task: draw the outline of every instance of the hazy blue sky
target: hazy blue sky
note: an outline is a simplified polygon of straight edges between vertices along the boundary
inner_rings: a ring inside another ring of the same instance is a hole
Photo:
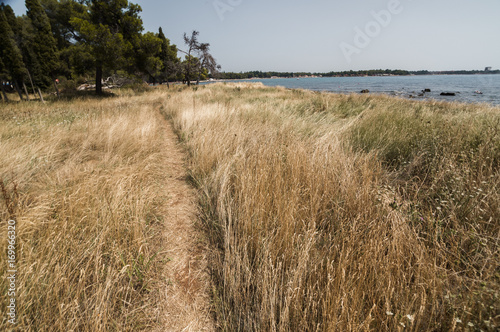
[[[500,70],[500,0],[281,0],[136,0],[143,10],[142,17],[146,31],[156,31],[161,26],[169,39],[183,49],[182,34],[194,30],[200,30],[200,40],[211,44],[212,52],[225,71],[242,71],[257,70],[326,72],[333,70],[387,69],[430,70],[483,69],[488,65]],[[10,3],[18,15],[25,12],[24,1],[12,0]]]

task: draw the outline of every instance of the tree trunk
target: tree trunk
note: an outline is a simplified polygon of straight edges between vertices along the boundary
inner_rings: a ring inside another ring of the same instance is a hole
[[[40,88],[38,88],[38,92],[41,102],[44,103],[44,101]]]
[[[30,101],[30,99],[26,85],[24,81],[23,82],[23,88],[26,95],[28,101]]]
[[[60,98],[60,93],[58,88],[57,85],[56,79],[53,79],[53,82],[57,97]]]
[[[24,99],[22,93],[20,89],[17,81],[14,81],[14,85],[15,89],[17,92],[19,96],[21,101],[25,100]]]
[[[3,82],[0,82],[0,87],[3,98],[4,101],[6,102],[10,101],[9,100],[5,91],[4,88]]]
[[[99,62],[96,66],[96,93],[99,95],[103,94],[102,93],[102,64],[99,64]]]
[[[31,75],[29,71],[30,70],[27,70],[28,76],[30,80],[31,85],[33,92],[33,93],[36,97],[36,92],[33,82]],[[41,100],[43,101],[42,98]]]
[[[188,58],[188,64],[186,68],[186,73],[187,85],[190,86],[191,84],[191,56],[189,53]]]

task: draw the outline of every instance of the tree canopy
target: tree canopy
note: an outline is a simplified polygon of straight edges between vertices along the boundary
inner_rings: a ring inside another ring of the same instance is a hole
[[[59,52],[57,48],[56,40],[53,35],[50,21],[44,9],[38,0],[26,0],[27,16],[31,24],[29,26],[29,33],[32,37],[31,44],[34,56],[38,61],[36,77],[41,81],[43,77],[48,77],[52,81],[56,80],[57,71],[59,64]],[[40,82],[41,84],[48,85],[49,82]]]
[[[20,93],[19,87],[17,84],[17,80],[22,80],[26,72],[21,53],[17,45],[14,34],[9,23],[6,15],[5,14],[5,6],[0,7],[0,79],[3,81],[10,78],[16,82],[16,90]],[[3,83],[0,82],[2,85],[2,91],[6,99],[3,89]],[[21,100],[23,96],[20,94]]]
[[[95,78],[95,87],[98,94],[102,93],[104,78],[114,75],[120,75],[152,83],[160,83],[172,81],[187,81],[198,80],[217,70],[215,59],[209,54],[209,44],[194,43],[187,58],[183,61],[179,58],[177,46],[171,44],[161,27],[158,32],[144,32],[143,23],[140,14],[142,10],[140,6],[125,0],[25,0],[27,11],[26,15],[16,17],[11,7],[2,3],[0,7],[0,78],[2,86],[24,86],[27,94],[25,82],[42,89],[48,89],[53,84],[58,91],[56,83],[60,79],[77,82],[88,81],[89,76]]]

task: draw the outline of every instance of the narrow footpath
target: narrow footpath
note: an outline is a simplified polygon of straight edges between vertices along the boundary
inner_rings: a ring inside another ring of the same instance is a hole
[[[210,283],[207,268],[207,246],[202,233],[195,226],[197,206],[195,189],[187,182],[186,162],[186,154],[173,131],[171,124],[163,118],[165,130],[165,148],[167,152],[168,173],[165,177],[165,189],[168,194],[167,210],[165,212],[165,220],[162,249],[166,253],[167,261],[163,272],[162,279],[165,283],[162,288],[159,311],[159,320],[160,326],[154,331],[214,331],[215,327],[210,311],[210,302],[209,291]]]

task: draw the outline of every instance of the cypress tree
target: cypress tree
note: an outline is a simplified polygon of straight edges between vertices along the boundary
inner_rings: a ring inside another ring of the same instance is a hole
[[[43,8],[38,0],[26,0],[27,16],[30,20],[33,30],[32,32],[33,36],[32,49],[38,61],[40,73],[36,73],[34,76],[39,79],[45,74],[48,75],[53,82],[57,93],[59,96],[59,92],[55,83],[56,73],[58,66],[58,54],[56,45],[56,41],[52,33],[49,19]]]
[[[16,37],[17,37],[19,30],[19,26],[17,22],[17,19],[13,10],[9,5],[0,4],[1,9],[6,17],[8,23],[12,31]]]
[[[2,97],[2,98],[4,101],[8,101],[8,98],[5,92],[4,87],[4,79],[7,75],[7,71],[5,65],[4,66],[1,56],[0,59],[0,90]]]
[[[23,99],[21,91],[19,89],[18,81],[22,81],[24,77],[26,70],[23,62],[21,53],[15,41],[14,34],[4,13],[4,8],[2,7],[0,11],[0,58],[2,63],[0,65],[0,75],[2,75],[2,81],[9,78],[13,81],[20,96],[21,100]]]
[[[159,29],[158,36],[162,42],[161,45],[161,49],[159,57],[162,62],[163,66],[163,74],[161,78],[167,81],[167,85],[169,88],[169,80],[175,76],[179,69],[180,60],[177,55],[177,47],[174,45],[170,45],[170,40],[166,38],[163,32],[161,26]]]

